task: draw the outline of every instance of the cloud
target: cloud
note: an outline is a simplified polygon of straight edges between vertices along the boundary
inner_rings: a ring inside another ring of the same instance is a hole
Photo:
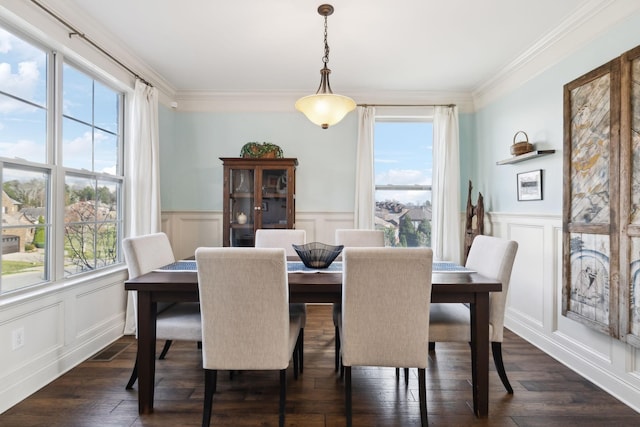
[[[411,185],[416,184],[423,185],[427,185],[431,184],[431,176],[427,175],[425,171],[408,169],[390,169],[377,175],[375,179],[377,184],[394,185]]]
[[[12,45],[11,41],[13,37],[11,34],[4,30],[0,28],[0,53],[4,54],[8,54],[12,49]]]
[[[115,166],[103,168],[101,171],[101,173],[109,174],[112,175],[116,175],[116,166],[114,165]]]
[[[400,162],[397,160],[391,159],[387,159],[375,158],[374,161],[375,163],[388,164],[395,164]]]
[[[0,151],[4,157],[13,158],[15,157],[25,159],[39,159],[43,157],[43,145],[31,140],[22,139],[15,142],[0,142]]]
[[[0,62],[0,90],[23,99],[35,102],[45,102],[37,99],[37,89],[44,84],[44,78],[41,74],[46,72],[46,53],[21,40],[4,30],[0,29],[0,53],[2,53],[4,62]],[[13,100],[7,100],[3,100],[0,104],[0,112],[7,112],[18,111],[34,108],[26,104]]]

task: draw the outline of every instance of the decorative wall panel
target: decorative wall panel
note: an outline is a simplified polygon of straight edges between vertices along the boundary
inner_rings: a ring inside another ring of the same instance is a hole
[[[571,318],[640,348],[640,45],[610,62],[564,86],[564,150],[563,251],[563,314]]]
[[[564,260],[563,315],[613,336],[618,335],[618,270],[619,260],[617,228],[618,224],[617,209],[619,197],[618,177],[619,169],[619,139],[620,65],[619,60],[614,60],[564,86],[564,167],[563,234]]]
[[[640,347],[640,46],[626,53],[621,58],[621,170],[620,177],[621,187],[620,220],[621,224],[620,237],[621,280],[620,289],[620,338],[635,346]]]

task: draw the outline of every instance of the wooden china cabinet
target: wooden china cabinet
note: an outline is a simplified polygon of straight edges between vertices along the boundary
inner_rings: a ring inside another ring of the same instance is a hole
[[[248,158],[220,158],[223,163],[224,172],[223,207],[223,246],[254,246],[255,233],[256,229],[293,229],[295,225],[295,172],[298,161],[294,158],[264,158],[260,159]]]

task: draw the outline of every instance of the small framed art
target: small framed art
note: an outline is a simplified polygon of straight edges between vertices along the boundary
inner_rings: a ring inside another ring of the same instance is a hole
[[[542,200],[543,196],[542,185],[542,170],[537,170],[533,171],[527,172],[517,174],[517,189],[518,201],[525,201]]]

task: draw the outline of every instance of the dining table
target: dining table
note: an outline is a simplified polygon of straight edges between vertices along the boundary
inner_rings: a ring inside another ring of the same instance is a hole
[[[138,292],[138,337],[137,356],[138,378],[138,406],[140,415],[153,413],[154,399],[156,341],[156,315],[158,302],[170,302],[199,301],[197,270],[170,270],[156,270],[125,281],[125,290]],[[489,368],[489,300],[491,292],[500,292],[503,288],[501,282],[474,272],[438,269],[434,261],[431,303],[468,303],[470,311],[472,367],[472,381],[473,411],[479,418],[488,416]],[[290,303],[341,303],[342,281],[342,270],[334,270],[323,272],[306,272],[296,269],[289,268],[288,278]]]

